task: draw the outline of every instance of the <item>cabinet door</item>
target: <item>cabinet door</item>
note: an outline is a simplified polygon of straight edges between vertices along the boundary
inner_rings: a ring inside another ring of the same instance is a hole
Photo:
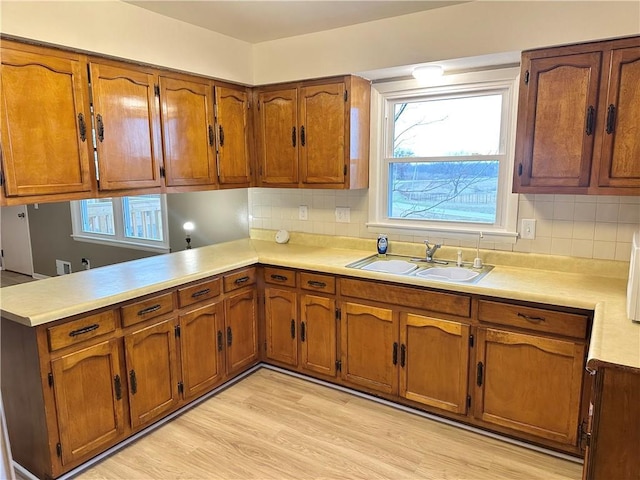
[[[491,329],[478,329],[478,353],[476,377],[476,395],[475,416],[484,421],[569,445],[576,445],[586,345],[574,342]]]
[[[574,187],[573,193],[578,193],[575,187],[588,187],[589,183],[594,142],[598,88],[600,75],[601,52],[588,53],[546,58],[532,58],[528,64],[529,85],[523,85],[519,103],[515,177],[514,187],[516,191],[535,192],[534,188],[519,189],[518,187]],[[554,188],[554,192],[562,193],[562,189]],[[528,67],[524,56],[523,69]]]
[[[91,79],[97,147],[100,190],[111,190],[156,187],[161,186],[160,169],[161,160],[160,121],[158,101],[155,95],[155,78],[152,74],[128,68],[110,66],[91,62]]]
[[[176,343],[174,320],[168,320],[139,330],[125,336],[125,353],[129,385],[129,399],[131,415],[131,423],[134,428],[149,422],[170,410],[179,402]]]
[[[166,171],[166,186],[212,185],[216,180],[213,123],[213,105],[212,88],[208,81],[187,80],[164,77],[160,77],[160,95],[162,106],[162,124],[164,163]]]
[[[118,341],[114,339],[69,354],[52,361],[52,370],[54,378],[54,390],[62,450],[62,463],[67,464],[78,460],[102,449],[117,440],[124,433],[124,419],[122,393],[122,379],[119,365],[120,359],[120,350]]]
[[[341,333],[342,355],[342,378],[349,382],[386,393],[395,394],[398,390],[398,371],[397,367],[399,351],[397,318],[390,309],[352,303],[345,303],[342,312],[342,328]]]
[[[300,340],[301,352],[301,366],[306,370],[333,377],[336,375],[336,356],[337,346],[336,307],[334,298],[305,294],[301,296]]]
[[[345,155],[345,104],[345,89],[344,82],[326,85],[305,87],[301,89],[300,100],[300,166],[303,184],[343,184],[346,172]]]
[[[640,47],[633,47],[613,50],[611,60],[610,79],[606,102],[607,114],[602,126],[603,132],[602,154],[600,164],[599,186],[632,187],[640,187]]]
[[[298,366],[297,329],[297,295],[295,291],[275,288],[265,288],[265,318],[266,340],[267,345],[266,358],[294,366]]]
[[[224,314],[222,302],[205,306],[189,312],[179,317],[183,388],[183,395],[184,399],[190,399],[212,388],[223,380],[224,374],[223,340]]]
[[[400,395],[411,400],[459,414],[467,413],[469,343],[469,326],[457,322],[401,312],[400,323],[401,350],[400,355]]]
[[[298,143],[297,90],[293,88],[284,90],[271,92],[260,92],[259,99],[258,155],[259,161],[261,182],[268,184],[298,184]]]
[[[249,140],[249,104],[247,91],[216,86],[215,91],[217,122],[218,159],[218,180],[221,185],[249,184],[251,179]]]
[[[92,187],[90,161],[93,149],[91,138],[91,123],[88,100],[88,82],[86,74],[86,65],[77,55],[64,57],[26,52],[2,47],[1,52],[2,68],[0,78],[2,160],[5,179],[5,193],[7,197],[59,194],[90,191]]]
[[[229,376],[238,373],[258,360],[257,310],[257,291],[253,289],[235,295],[225,299],[225,327],[226,349],[226,369]]]

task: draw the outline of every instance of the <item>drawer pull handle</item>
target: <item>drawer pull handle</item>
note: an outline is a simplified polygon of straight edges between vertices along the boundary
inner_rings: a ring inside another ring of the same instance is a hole
[[[94,324],[75,330],[71,331],[68,336],[74,337],[93,331],[99,328],[99,324]]]
[[[307,282],[309,286],[317,288],[326,288],[326,286],[327,286],[325,282],[315,281],[311,280]]]
[[[243,277],[241,277],[235,280],[234,282],[236,285],[240,285],[247,282],[249,279],[248,275]]]
[[[207,294],[211,291],[210,290],[209,288],[204,288],[206,289],[203,289],[193,293],[191,296],[192,298],[196,298]]]
[[[270,278],[277,281],[286,282],[288,279],[289,278],[283,275],[276,274],[272,274]]]
[[[152,307],[145,308],[137,312],[137,315],[141,316],[157,311],[161,309],[161,305],[159,304],[158,304],[151,306]]]
[[[528,321],[533,323],[544,322],[545,318],[544,317],[530,316],[519,312],[516,316],[523,318]]]

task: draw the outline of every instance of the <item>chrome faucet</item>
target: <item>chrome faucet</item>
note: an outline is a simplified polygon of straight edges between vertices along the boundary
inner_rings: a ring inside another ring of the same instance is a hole
[[[435,253],[441,246],[441,244],[437,244],[431,245],[430,244],[428,240],[425,240],[424,242],[426,246],[426,261],[429,262],[434,262],[434,261],[433,257]]]

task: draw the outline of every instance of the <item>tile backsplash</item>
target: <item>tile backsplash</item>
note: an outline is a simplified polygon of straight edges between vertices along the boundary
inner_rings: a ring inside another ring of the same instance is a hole
[[[518,230],[522,219],[536,219],[536,238],[532,240],[518,239],[515,244],[496,244],[488,242],[481,243],[481,248],[519,252],[557,255],[610,260],[629,261],[632,233],[640,228],[640,197],[634,196],[538,195],[519,195],[518,218]],[[250,228],[278,230],[282,229],[297,232],[365,238],[375,238],[377,233],[367,231],[366,225],[368,214],[368,190],[347,191],[251,188],[248,195]],[[425,234],[411,236],[390,234],[389,239],[421,243],[426,238]],[[336,222],[335,207],[350,207],[350,217],[348,222]],[[457,240],[446,239],[431,239],[451,246],[473,246]],[[307,206],[308,220],[299,220],[299,209],[301,205]]]

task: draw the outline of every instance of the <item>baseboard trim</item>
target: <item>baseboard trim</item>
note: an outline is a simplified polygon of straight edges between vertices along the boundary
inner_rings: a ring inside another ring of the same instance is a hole
[[[43,279],[52,278],[49,276],[37,273],[33,273],[32,278],[37,279]]]

